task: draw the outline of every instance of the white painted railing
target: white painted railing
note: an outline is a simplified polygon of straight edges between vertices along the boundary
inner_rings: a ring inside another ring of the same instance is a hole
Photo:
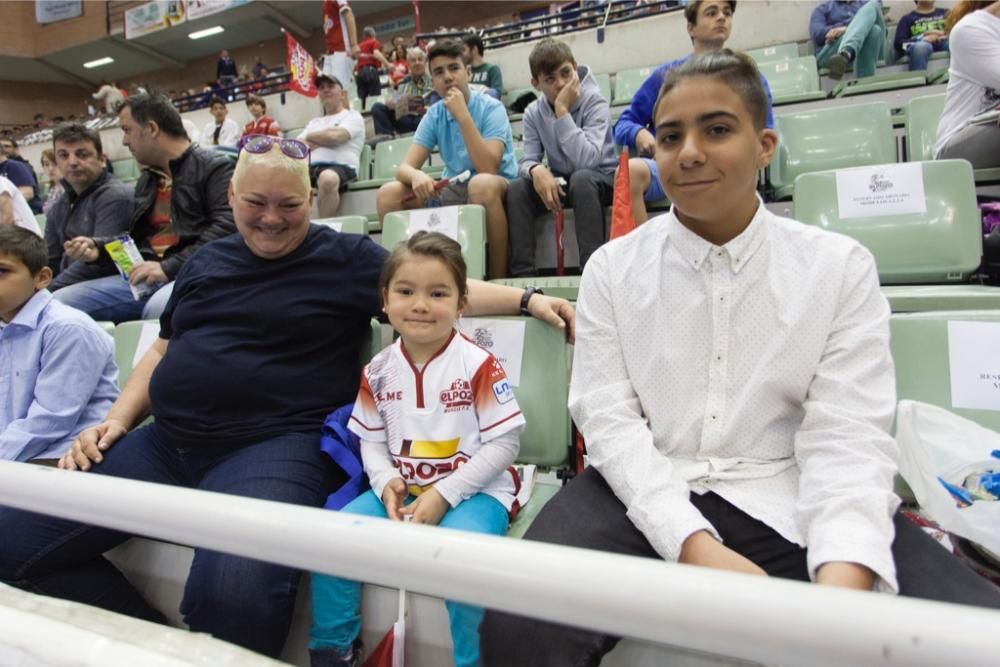
[[[212,549],[462,601],[491,608],[665,644],[766,663],[823,667],[900,665],[908,667],[995,664],[1000,612],[747,576],[657,561],[523,541],[441,530],[259,500],[0,461],[0,504],[74,519],[155,538]]]

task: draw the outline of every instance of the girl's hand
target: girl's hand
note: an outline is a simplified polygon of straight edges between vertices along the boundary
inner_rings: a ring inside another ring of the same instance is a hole
[[[450,507],[449,503],[432,487],[420,495],[415,501],[399,510],[400,517],[410,516],[413,523],[437,525]]]
[[[397,477],[389,481],[384,487],[382,497],[382,501],[387,511],[389,519],[398,521],[403,519],[399,511],[403,508],[403,502],[407,495],[406,485],[402,479]]]

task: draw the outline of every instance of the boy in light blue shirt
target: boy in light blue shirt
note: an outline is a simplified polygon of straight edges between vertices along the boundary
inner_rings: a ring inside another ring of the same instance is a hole
[[[464,45],[459,41],[446,39],[436,43],[427,56],[434,89],[443,99],[430,107],[418,126],[414,139],[396,173],[396,179],[382,186],[377,193],[377,209],[381,222],[387,213],[405,209],[426,207],[428,199],[438,197],[442,205],[479,204],[486,209],[487,242],[489,247],[488,270],[490,279],[506,277],[508,258],[507,220],[503,202],[509,180],[517,176],[517,168],[513,150],[513,138],[506,111],[501,103],[485,95],[471,92],[469,88],[469,68],[464,58]],[[446,166],[442,177],[451,178],[467,170],[474,176],[465,184],[451,184],[435,193],[435,180],[420,169],[436,146]]]
[[[78,432],[102,421],[119,393],[113,341],[88,315],[54,300],[46,288],[52,279],[44,240],[32,232],[16,227],[0,226],[0,460],[54,462],[67,451]]]

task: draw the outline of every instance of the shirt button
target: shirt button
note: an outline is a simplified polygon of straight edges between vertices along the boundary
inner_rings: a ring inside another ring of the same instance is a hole
[[[715,415],[711,415],[711,419],[714,420],[718,419],[717,418],[717,416]]]

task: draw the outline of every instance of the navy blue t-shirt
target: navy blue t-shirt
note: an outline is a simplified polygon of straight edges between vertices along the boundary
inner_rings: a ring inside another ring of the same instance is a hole
[[[9,158],[0,165],[0,175],[5,177],[18,187],[31,187],[34,195],[30,198],[26,198],[28,204],[32,211],[37,214],[42,212],[42,204],[39,197],[37,181],[31,167],[13,158]]]
[[[338,233],[329,228],[312,225],[303,243],[289,255],[272,261],[252,255],[239,233],[205,244],[183,265],[160,323],[160,336],[170,340],[167,352],[152,374],[149,391],[155,421],[177,442],[188,446],[211,445],[237,448],[286,433],[318,431],[329,411],[355,399],[360,379],[360,350],[369,330],[371,318],[379,312],[377,280],[388,252],[364,236]]]

